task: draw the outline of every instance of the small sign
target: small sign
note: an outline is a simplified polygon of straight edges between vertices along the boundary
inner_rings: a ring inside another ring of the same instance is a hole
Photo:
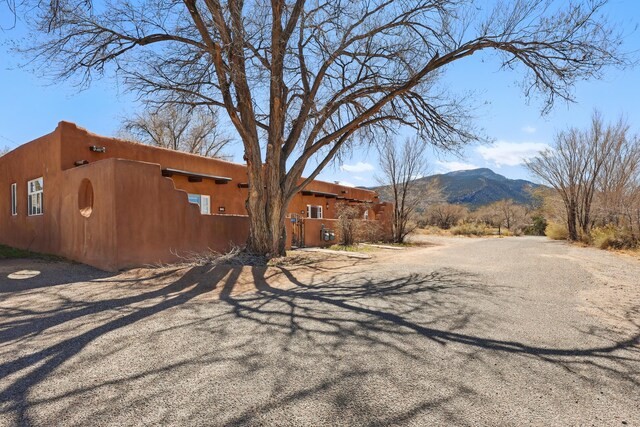
[[[291,219],[290,217],[290,221],[293,223],[296,223],[297,221],[297,219],[292,217]]]

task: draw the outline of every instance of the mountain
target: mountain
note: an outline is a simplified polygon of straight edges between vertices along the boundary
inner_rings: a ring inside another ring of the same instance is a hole
[[[437,182],[446,201],[453,204],[463,204],[475,208],[505,199],[512,199],[517,203],[526,204],[532,201],[528,189],[538,187],[538,185],[525,180],[512,180],[498,174],[487,168],[457,171],[425,177],[416,180],[421,191],[425,191],[433,184]],[[383,187],[377,187],[382,199],[388,200],[389,196]]]

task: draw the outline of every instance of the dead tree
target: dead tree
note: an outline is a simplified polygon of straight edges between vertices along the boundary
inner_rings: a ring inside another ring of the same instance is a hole
[[[202,105],[223,108],[243,145],[248,169],[249,194],[246,204],[250,221],[248,251],[272,255],[283,254],[286,239],[284,221],[290,201],[344,148],[356,143],[375,142],[377,133],[393,131],[396,126],[412,126],[421,138],[439,147],[452,147],[475,139],[468,122],[469,108],[437,85],[439,77],[454,63],[481,51],[492,51],[506,68],[519,68],[526,97],[533,92],[543,95],[545,112],[558,99],[571,100],[571,88],[577,80],[599,77],[604,65],[625,65],[625,57],[620,52],[620,37],[603,18],[604,0],[566,3],[543,0],[518,0],[491,6],[485,1],[423,0],[326,1],[284,0],[198,0],[138,2],[115,0],[93,8],[90,0],[52,1],[20,0],[17,11],[32,25],[37,40],[23,45],[23,52],[57,78],[80,77],[79,84],[88,84],[93,77],[114,71],[127,86],[152,103]]]

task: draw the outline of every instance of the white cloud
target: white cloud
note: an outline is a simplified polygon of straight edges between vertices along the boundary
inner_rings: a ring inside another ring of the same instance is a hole
[[[443,172],[449,172],[463,170],[467,170],[476,169],[480,167],[478,166],[467,163],[455,161],[451,161],[447,162],[437,161],[438,169]]]
[[[364,172],[372,171],[376,168],[372,165],[368,163],[358,162],[356,164],[352,165],[345,164],[340,167],[341,170],[349,172],[361,173]]]
[[[356,187],[355,184],[353,184],[347,181],[337,181],[337,184],[344,186],[351,187]]]
[[[516,166],[524,163],[524,161],[532,158],[542,151],[550,148],[547,144],[543,143],[530,142],[516,143],[505,141],[499,141],[489,146],[482,146],[475,149],[482,157],[485,161],[492,162],[498,167],[505,166]]]
[[[536,132],[536,128],[530,125],[529,125],[522,127],[522,131],[529,134],[532,134]]]
[[[362,177],[363,176],[354,175],[353,178],[358,181],[366,181],[366,178]]]

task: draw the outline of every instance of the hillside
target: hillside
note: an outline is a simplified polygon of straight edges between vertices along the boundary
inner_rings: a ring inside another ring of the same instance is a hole
[[[505,199],[512,199],[518,203],[525,204],[531,202],[531,196],[527,190],[538,185],[525,180],[515,180],[509,179],[486,168],[472,170],[456,171],[444,174],[438,174],[418,179],[418,188],[425,189],[435,182],[439,183],[443,196],[448,203],[461,204],[474,208]],[[381,198],[388,200],[389,196],[383,187],[374,188],[381,194]]]

